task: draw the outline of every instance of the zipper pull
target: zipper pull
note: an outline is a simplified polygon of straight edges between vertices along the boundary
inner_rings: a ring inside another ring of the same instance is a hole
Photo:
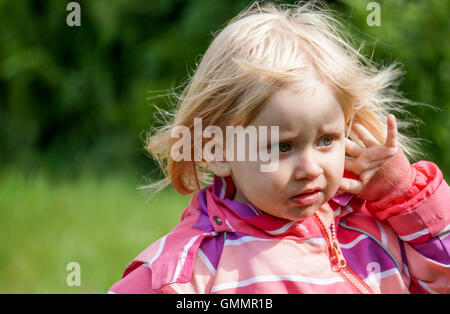
[[[336,269],[335,271],[338,271],[345,268],[347,264],[346,263],[345,257],[343,256],[342,252],[339,247],[339,245],[336,239],[333,239],[331,249],[332,261]]]
[[[326,235],[329,245],[329,254],[331,262],[333,266],[332,269],[337,272],[341,270],[346,268],[346,261],[341,251],[337,240],[335,226],[334,222],[331,223],[331,231],[332,232],[328,231],[319,215],[316,212],[315,215],[319,223],[320,228],[321,228],[324,235]]]

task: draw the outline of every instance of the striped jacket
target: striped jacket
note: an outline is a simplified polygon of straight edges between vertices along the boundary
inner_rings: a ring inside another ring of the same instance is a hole
[[[224,178],[214,177],[214,183],[198,192],[181,215],[181,222],[171,232],[154,243],[135,258],[127,267],[121,280],[111,287],[110,293],[450,293],[450,192],[441,172],[435,164],[427,161],[420,161],[411,166],[405,156],[400,152],[384,164],[363,190],[361,199],[349,194],[337,195],[324,205],[312,216],[300,222],[290,221],[268,215],[250,205],[232,201],[235,189],[230,177]]]

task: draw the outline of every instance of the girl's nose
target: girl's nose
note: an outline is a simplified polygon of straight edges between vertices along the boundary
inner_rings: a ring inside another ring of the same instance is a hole
[[[312,154],[304,153],[297,161],[296,167],[295,169],[294,176],[296,180],[307,179],[312,180],[316,178],[324,172],[322,168],[316,159]]]

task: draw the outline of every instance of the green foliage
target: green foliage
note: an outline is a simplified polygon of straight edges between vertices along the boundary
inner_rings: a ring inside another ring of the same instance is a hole
[[[199,0],[195,1],[175,0],[105,0],[79,1],[81,8],[81,27],[66,26],[66,6],[69,1],[51,0],[46,1],[28,0],[24,1],[0,1],[0,135],[0,162],[17,164],[24,169],[47,168],[71,174],[88,167],[102,174],[112,171],[134,171],[147,174],[156,166],[143,150],[143,139],[153,122],[154,105],[166,106],[168,99],[155,97],[147,101],[146,97],[162,94],[182,83],[192,71],[211,40],[213,33],[221,29],[227,21],[252,2],[241,0]],[[374,59],[385,64],[397,59],[405,65],[406,76],[400,87],[408,97],[419,102],[429,103],[441,109],[438,113],[428,108],[410,108],[425,122],[413,136],[426,138],[424,147],[427,158],[439,164],[446,174],[450,172],[450,159],[446,146],[450,139],[448,128],[449,114],[449,77],[448,2],[436,0],[424,1],[379,1],[381,8],[381,26],[369,27],[366,22],[368,1],[348,1],[330,2],[330,6],[352,25],[351,31],[367,41],[369,49],[374,42]]]
[[[19,170],[4,172],[0,177],[0,235],[3,240],[0,249],[0,293],[104,293],[117,281],[130,261],[140,252],[163,235],[169,232],[178,221],[182,209],[188,205],[189,198],[180,196],[170,189],[165,190],[147,202],[147,197],[143,194],[139,194],[136,189],[140,182],[129,177],[113,175],[100,179],[87,172],[74,181],[57,181],[42,171],[28,175]],[[68,287],[66,279],[70,272],[65,267],[71,262],[78,262],[81,268],[81,286]]]

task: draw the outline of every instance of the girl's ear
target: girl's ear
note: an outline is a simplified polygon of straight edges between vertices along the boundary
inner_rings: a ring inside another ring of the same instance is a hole
[[[231,167],[230,163],[226,159],[226,155],[224,150],[223,143],[219,142],[215,137],[215,139],[206,144],[204,148],[205,158],[208,166],[211,171],[217,176],[222,177],[226,177],[231,175]]]

